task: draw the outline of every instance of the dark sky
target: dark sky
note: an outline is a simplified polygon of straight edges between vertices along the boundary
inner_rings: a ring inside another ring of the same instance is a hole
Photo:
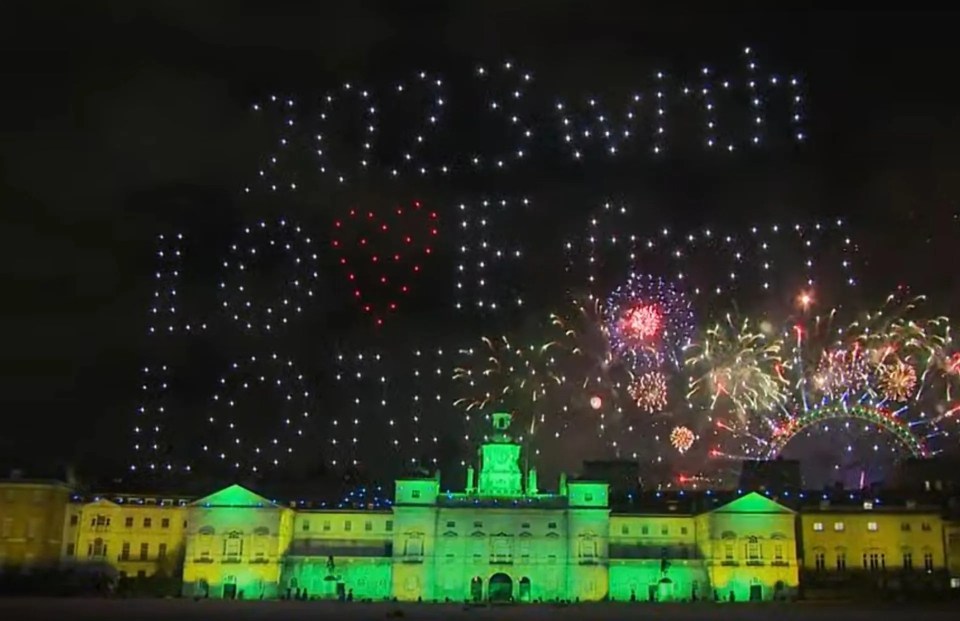
[[[476,62],[515,58],[535,68],[545,84],[572,87],[614,82],[634,68],[732,57],[747,43],[772,63],[807,75],[811,145],[796,159],[730,169],[716,184],[716,202],[677,193],[676,204],[665,203],[681,222],[695,222],[739,202],[754,210],[758,201],[736,198],[793,194],[787,214],[841,214],[854,222],[871,254],[871,270],[942,293],[944,303],[957,301],[949,289],[960,170],[954,15],[823,13],[642,13],[633,3],[539,1],[436,3],[412,2],[283,3],[195,2],[35,2],[5,2],[0,9],[0,246],[3,250],[2,345],[0,349],[0,391],[5,419],[0,432],[0,450],[12,461],[123,459],[140,351],[152,236],[172,221],[215,228],[217,219],[235,219],[237,191],[255,168],[261,145],[249,119],[250,102],[272,91],[313,92],[355,76],[387,76],[419,66],[470,69]],[[682,185],[683,163],[662,173]]]

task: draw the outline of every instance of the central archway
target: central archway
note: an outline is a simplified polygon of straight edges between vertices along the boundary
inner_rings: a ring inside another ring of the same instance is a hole
[[[811,409],[798,415],[774,435],[770,441],[766,453],[766,459],[775,459],[790,441],[805,429],[827,420],[848,418],[859,420],[874,424],[892,434],[909,452],[912,457],[920,458],[928,456],[928,451],[923,439],[917,437],[903,421],[897,418],[895,414],[885,409],[862,405],[848,405],[844,403],[834,403]]]
[[[511,577],[503,572],[492,575],[489,581],[488,598],[490,602],[507,602],[512,601],[513,596],[513,592],[512,588],[513,584]]]

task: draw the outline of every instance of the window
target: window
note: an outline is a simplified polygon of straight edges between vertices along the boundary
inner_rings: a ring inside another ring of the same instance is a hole
[[[148,558],[149,554],[149,543],[141,543],[140,548],[140,560],[145,562]]]
[[[669,530],[667,525],[663,525],[661,528],[661,535],[666,536],[668,535]]]
[[[846,556],[845,551],[837,551],[836,558],[836,566],[838,571],[845,571],[846,567]]]
[[[26,534],[26,538],[29,540],[36,538],[39,532],[40,528],[40,519],[32,517],[28,520]]]
[[[868,522],[867,527],[868,531],[873,532],[879,531],[878,530],[878,523],[876,522],[870,521],[872,522]]]
[[[166,558],[167,548],[167,543],[161,543],[158,547],[158,552],[157,556],[158,560],[162,560]]]
[[[759,563],[761,560],[761,550],[759,542],[756,537],[750,537],[747,542],[746,547],[746,555],[748,563]]]
[[[833,526],[834,530],[834,531],[839,532],[845,531],[845,527],[843,522],[835,522]]]
[[[548,525],[548,529],[556,529],[557,527],[557,523],[555,522],[549,522]]]
[[[373,526],[372,521],[367,520],[369,521],[365,521],[364,526],[364,530],[368,532],[373,530]]]
[[[322,526],[323,531],[330,531],[331,529],[331,523],[328,519],[323,522],[323,528]]]
[[[528,523],[522,523],[521,526],[521,528],[525,529],[529,529],[530,528],[530,524]]]
[[[161,521],[161,528],[162,528],[166,529],[170,527],[170,522],[169,518],[162,518]]]
[[[243,546],[243,541],[240,533],[235,531],[230,533],[224,541],[223,552],[224,560],[231,562],[238,562],[242,556]]]
[[[783,552],[783,545],[778,543],[774,545],[774,563],[781,563],[784,561]]]
[[[0,529],[0,536],[5,538],[9,538],[12,536],[13,526],[13,518],[3,518],[2,529]]]
[[[152,518],[146,516],[143,520],[143,527],[146,528],[151,528],[152,526]]]
[[[644,535],[648,535],[649,533],[649,529],[648,525],[643,525],[641,528],[641,534]]]
[[[593,537],[580,540],[579,551],[579,556],[583,559],[594,559],[597,555],[597,542]]]
[[[386,520],[385,526],[386,526],[385,530],[390,533],[393,529],[393,520]]]
[[[411,495],[412,499],[419,499],[421,495],[419,490],[412,490]]]
[[[130,543],[125,541],[122,545],[121,558],[124,561],[129,560],[130,556]]]
[[[911,531],[911,527],[910,523],[904,522],[905,523],[901,523],[900,530],[903,532],[909,532]]]
[[[815,567],[817,571],[823,571],[825,568],[825,554],[822,552],[817,552],[815,555]]]
[[[629,529],[628,525],[625,524],[621,526],[621,534],[626,535],[630,534],[629,533]]]
[[[814,522],[813,525],[813,530],[817,532],[823,531],[824,527],[823,523],[821,522]]]
[[[73,557],[75,553],[75,544],[69,542],[66,546],[66,556],[71,557]]]
[[[904,552],[902,562],[904,570],[913,570],[912,556],[912,552]]]
[[[734,547],[732,543],[725,543],[724,546],[724,562],[734,562]]]
[[[473,523],[473,527],[476,528],[482,528],[483,525],[481,521],[474,521]]]
[[[864,568],[873,571],[875,571],[881,568],[881,554],[874,552],[868,554],[864,554]]]
[[[105,557],[107,553],[107,546],[104,542],[102,538],[97,538],[88,548],[88,556],[92,556],[98,558]]]
[[[588,493],[584,495],[584,501],[587,502],[592,502],[593,500],[593,495],[592,493]]]
[[[446,523],[446,527],[449,528],[455,528],[455,522],[453,521],[447,521]]]
[[[303,520],[301,528],[303,532],[308,532],[310,527],[309,520]]]
[[[490,562],[495,563],[512,563],[512,554],[510,546],[510,540],[506,537],[495,537],[492,541],[492,552]]]
[[[345,520],[344,525],[344,529],[347,533],[348,532],[352,531],[352,521],[350,520]]]
[[[77,526],[78,524],[78,515],[74,514],[70,516],[70,526]]]
[[[404,557],[419,558],[423,556],[423,539],[421,535],[417,534],[406,537],[404,543]]]
[[[927,532],[932,531],[931,524],[927,522],[923,522],[921,525],[922,531]]]
[[[934,569],[933,554],[930,552],[924,552],[924,570],[927,572],[932,572]]]
[[[125,528],[133,528],[134,524],[134,518],[131,516],[127,516],[124,523]]]
[[[682,526],[680,529],[681,536],[682,535],[687,535],[688,533],[688,529],[686,526]]]

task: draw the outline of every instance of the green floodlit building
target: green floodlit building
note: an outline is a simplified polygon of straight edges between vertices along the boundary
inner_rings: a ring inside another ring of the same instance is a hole
[[[705,512],[686,511],[671,503],[654,512],[623,513],[611,512],[607,483],[560,479],[556,494],[539,492],[535,470],[521,471],[521,447],[508,436],[509,414],[493,414],[493,438],[480,449],[479,471],[468,467],[464,492],[441,493],[438,477],[398,479],[392,511],[302,510],[279,505],[236,485],[195,502],[188,508],[184,568],[184,594],[189,596],[258,599],[284,597],[418,601],[622,601],[765,600],[793,597],[799,583],[794,511],[758,494],[749,494]]]

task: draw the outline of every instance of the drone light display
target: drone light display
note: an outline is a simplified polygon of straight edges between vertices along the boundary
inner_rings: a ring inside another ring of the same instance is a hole
[[[184,297],[183,277],[191,255],[203,243],[176,233],[161,236],[148,328],[151,344],[135,426],[138,467],[153,472],[207,467],[264,474],[302,459],[304,442],[315,441],[315,459],[330,467],[442,466],[446,451],[462,459],[484,437],[486,415],[499,409],[513,412],[535,454],[553,453],[572,469],[584,458],[616,456],[657,464],[775,456],[790,450],[794,439],[841,425],[853,434],[880,429],[892,440],[882,448],[912,455],[930,455],[953,440],[960,357],[946,318],[921,316],[918,302],[898,296],[878,311],[857,311],[856,245],[842,221],[678,229],[653,223],[636,199],[597,200],[598,209],[569,204],[570,223],[557,218],[557,199],[525,181],[535,165],[593,184],[589,165],[612,168],[679,155],[681,134],[692,134],[700,150],[724,156],[806,140],[803,81],[795,75],[761,74],[755,51],[746,47],[732,70],[704,65],[690,76],[655,70],[625,97],[589,93],[563,97],[540,89],[533,72],[510,61],[474,67],[462,81],[420,70],[386,83],[345,82],[314,101],[272,95],[254,106],[255,114],[275,123],[276,139],[243,195],[298,209],[296,220],[271,214],[241,228],[219,252],[211,306]],[[176,378],[189,374],[165,354],[190,339],[231,352],[204,404],[184,404]],[[367,330],[331,328],[337,357],[317,356],[307,325],[326,324],[326,300],[339,295]],[[532,249],[530,227],[557,221],[555,237]],[[472,135],[453,135],[457,117],[474,119]],[[409,310],[413,293],[428,299],[429,314]],[[203,434],[174,421],[205,420]],[[824,311],[828,299],[849,299],[847,307]]]

